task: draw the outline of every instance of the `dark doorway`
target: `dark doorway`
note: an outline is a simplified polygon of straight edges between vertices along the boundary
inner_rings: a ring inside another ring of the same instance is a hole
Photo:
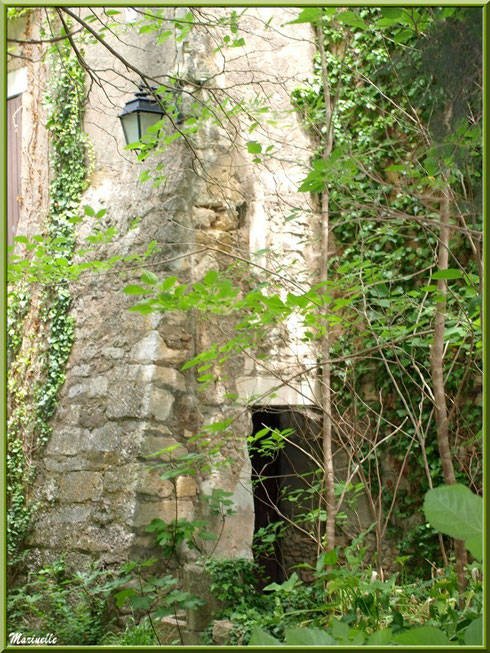
[[[264,429],[270,429],[269,433],[258,439],[252,438],[250,449],[254,495],[255,525],[254,530],[255,534],[265,528],[270,535],[283,534],[267,547],[259,547],[255,559],[264,569],[269,582],[283,583],[293,570],[303,575],[298,569],[293,569],[295,565],[315,559],[316,546],[313,540],[305,536],[305,532],[295,528],[294,523],[298,523],[298,515],[314,508],[316,497],[306,491],[312,486],[318,467],[314,460],[321,460],[317,437],[318,429],[317,423],[303,414],[288,407],[257,409],[253,416],[253,433],[255,437]],[[282,446],[267,446],[266,442],[271,432],[283,433],[285,437],[276,438]],[[295,501],[290,500],[295,493],[299,499]]]
[[[280,473],[281,469],[281,456],[282,452],[268,453],[260,449],[259,443],[253,443],[250,449],[252,468],[252,481],[254,492],[254,511],[255,515],[254,534],[258,533],[261,529],[271,529],[271,525],[282,519],[278,512],[281,483]],[[256,560],[264,569],[264,575],[268,582],[282,583],[285,579],[282,561],[280,541],[276,540],[270,547],[268,551],[259,553]],[[280,413],[258,411],[253,414],[253,434],[255,435],[265,428],[281,430],[281,424]]]

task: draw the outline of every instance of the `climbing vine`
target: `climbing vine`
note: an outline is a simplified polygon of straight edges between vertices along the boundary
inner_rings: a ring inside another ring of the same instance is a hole
[[[74,319],[69,313],[71,300],[67,282],[62,280],[44,287],[37,293],[29,293],[19,284],[10,290],[8,304],[8,349],[10,357],[8,441],[7,471],[8,475],[8,551],[10,565],[18,562],[21,549],[30,528],[32,517],[37,507],[30,495],[36,471],[35,455],[47,442],[51,433],[50,421],[56,409],[58,392],[65,379],[65,368],[74,338]],[[50,135],[52,180],[50,186],[50,205],[45,227],[45,235],[36,237],[43,246],[36,248],[35,257],[48,252],[59,267],[69,266],[74,253],[76,214],[86,182],[89,145],[82,130],[84,106],[84,72],[68,45],[60,42],[50,51],[52,75],[50,87],[45,96],[48,113],[47,128]],[[29,242],[24,236],[14,239],[21,245]]]
[[[477,230],[481,226],[478,201],[481,159],[481,126],[478,120],[480,98],[469,87],[474,70],[466,54],[478,45],[478,15],[474,13],[463,31],[456,9],[448,8],[426,12],[397,8],[365,8],[355,12],[326,8],[323,12],[323,29],[330,88],[334,106],[332,117],[334,149],[328,162],[314,157],[311,170],[299,189],[304,192],[329,192],[331,222],[336,248],[330,259],[330,273],[335,280],[334,320],[342,329],[332,345],[334,356],[381,347],[375,354],[357,358],[356,365],[341,365],[333,369],[337,438],[356,450],[381,521],[391,514],[384,533],[405,531],[398,551],[438,561],[438,542],[428,524],[406,521],[419,510],[422,493],[443,481],[430,388],[431,380],[429,360],[434,312],[441,299],[434,279],[451,279],[447,304],[444,365],[446,390],[451,406],[453,452],[458,480],[480,491],[482,471],[474,465],[479,460],[481,408],[471,385],[478,387],[478,352],[481,345],[479,267],[471,234],[453,230],[450,243],[450,270],[437,273],[438,215],[444,174],[450,185],[456,216],[466,210]],[[316,74],[309,84],[296,90],[293,99],[313,132],[321,136],[326,129],[319,54],[315,58]],[[461,85],[447,78],[443,56],[445,42],[450,42]],[[394,429],[398,434],[383,445],[382,461],[372,449],[373,443]],[[416,330],[424,336],[390,344]],[[463,87],[469,114],[461,109]],[[303,18],[306,23],[316,10],[304,10]],[[382,470],[382,488],[373,470]],[[411,463],[414,453],[425,465]],[[463,393],[462,383],[472,380]]]

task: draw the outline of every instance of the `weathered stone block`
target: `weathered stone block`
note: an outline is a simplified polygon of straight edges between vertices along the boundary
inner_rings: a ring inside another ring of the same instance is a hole
[[[191,501],[187,501],[163,500],[165,501],[147,502],[140,502],[135,509],[134,522],[135,527],[147,526],[153,519],[157,518],[162,519],[165,523],[169,523],[176,518],[178,519],[183,518],[192,519],[194,510],[194,507]]]
[[[61,427],[53,432],[47,446],[46,451],[47,455],[75,455],[83,450],[83,444],[88,436],[88,431],[84,429],[72,427]]]
[[[68,394],[67,392],[69,398],[73,398],[78,396],[82,396],[88,394],[90,386],[89,382],[79,383],[75,384],[68,388]]]
[[[160,478],[162,472],[157,469],[145,468],[142,473],[136,490],[141,494],[145,494],[165,498],[172,496],[173,492],[173,484],[168,480],[164,480]]]
[[[104,396],[107,394],[108,384],[108,378],[104,376],[99,376],[91,379],[89,387],[89,396],[95,397],[96,396]]]
[[[120,442],[120,433],[121,427],[115,423],[107,422],[104,426],[95,429],[91,432],[89,432],[87,438],[84,442],[84,449],[90,451],[112,451],[117,449]]]
[[[185,379],[182,374],[173,368],[172,368],[158,366],[154,369],[152,382],[158,387],[168,387],[185,393]]]
[[[142,463],[130,463],[130,464],[114,467],[106,471],[104,475],[104,490],[109,493],[122,492],[129,490],[136,485],[138,477],[142,471]]]
[[[59,424],[74,425],[78,426],[79,422],[81,406],[77,404],[71,402],[66,404],[61,403],[58,407],[56,415],[56,420]],[[54,425],[54,429],[56,430],[60,427],[58,425]]]
[[[196,481],[193,477],[185,476],[181,476],[177,478],[176,485],[177,498],[188,497],[192,497],[196,495],[197,491],[197,486]]]
[[[196,412],[197,406],[196,398],[191,395],[184,395],[177,401],[175,409],[178,418],[183,426],[189,430],[193,428],[197,420]]]
[[[71,370],[71,374],[74,376],[88,377],[91,373],[91,367],[87,364],[82,364],[80,365],[75,365]]]
[[[188,453],[187,449],[181,445],[174,438],[157,436],[147,436],[144,441],[141,448],[140,453],[141,456],[150,456],[158,452],[162,451],[162,452],[159,456],[155,456],[149,459],[148,462],[168,461],[179,457]],[[165,450],[170,447],[178,447],[169,452],[163,452]]]
[[[184,351],[169,349],[159,334],[156,330],[150,332],[131,349],[131,358],[135,361],[146,364],[151,363],[163,364],[168,363],[181,363],[186,359],[187,353]]]
[[[183,581],[184,589],[192,595],[204,600],[204,604],[195,610],[186,610],[187,625],[190,631],[204,631],[212,621],[215,614],[224,607],[224,603],[211,594],[210,588],[212,584],[212,578],[210,574],[204,570],[202,566],[195,564],[188,564],[184,566]]]
[[[91,506],[73,505],[72,506],[60,507],[50,514],[48,517],[52,523],[75,524],[84,522],[89,518],[91,511]]]
[[[219,265],[215,257],[209,254],[205,254],[195,267],[193,272],[193,276],[195,280],[199,280],[203,278],[209,271],[213,270],[219,272]]]
[[[186,623],[185,621],[172,616],[162,618],[157,624],[156,628],[161,645],[178,645],[183,643],[183,638],[182,634],[186,627]]]
[[[213,228],[216,229],[226,231],[232,231],[236,229],[238,225],[238,212],[234,209],[226,209],[217,212],[216,217],[217,218],[213,224]]]
[[[219,646],[223,646],[230,643],[230,635],[233,630],[235,626],[233,622],[227,619],[214,621],[212,634],[213,638],[213,643]]]
[[[147,413],[146,407],[147,401],[147,394],[145,385],[128,382],[124,383],[117,383],[109,385],[108,396],[108,400],[106,414],[108,418],[135,417],[145,417]]]
[[[210,209],[202,207],[193,207],[192,212],[192,219],[193,225],[197,228],[209,228],[216,219],[216,215],[214,211]]]
[[[62,472],[69,471],[87,470],[91,468],[90,462],[85,458],[77,456],[73,457],[60,457],[62,456],[54,458],[50,457],[46,457],[44,461],[45,466],[48,471]]]
[[[60,479],[59,488],[59,497],[62,502],[73,503],[83,502],[89,500],[94,501],[102,495],[103,484],[101,472],[81,471],[76,471],[72,472],[65,472]]]
[[[80,407],[79,420],[79,425],[85,428],[91,429],[103,426],[107,420],[104,411],[106,406],[100,400],[98,401],[92,399],[84,401],[84,405]]]
[[[106,347],[102,349],[102,356],[109,359],[117,360],[123,358],[126,352],[123,348],[117,347]]]
[[[90,526],[80,531],[73,531],[70,540],[67,544],[73,549],[85,550],[94,553],[100,553],[104,552],[110,554],[114,547],[115,542],[120,552],[129,549],[133,541],[134,537],[132,533],[121,525],[115,524],[115,525],[103,527]]]
[[[150,399],[149,416],[154,418],[158,421],[162,421],[163,422],[167,420],[171,413],[173,404],[175,400],[172,394],[166,390],[158,387],[152,389]]]

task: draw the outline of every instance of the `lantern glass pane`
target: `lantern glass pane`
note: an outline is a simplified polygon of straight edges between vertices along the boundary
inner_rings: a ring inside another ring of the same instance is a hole
[[[140,112],[141,123],[142,135],[146,133],[149,127],[153,126],[156,123],[161,120],[163,114],[156,113],[152,113]]]
[[[140,136],[138,126],[138,117],[137,113],[130,113],[122,116],[121,120],[127,145],[131,144],[140,140]]]

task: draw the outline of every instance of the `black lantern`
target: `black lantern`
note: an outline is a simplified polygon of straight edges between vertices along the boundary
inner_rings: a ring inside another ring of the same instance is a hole
[[[127,102],[124,107],[123,112],[118,116],[121,120],[122,125],[127,145],[140,141],[149,128],[161,120],[165,112],[159,103],[149,96],[149,92],[156,89],[140,86],[140,90],[136,93],[134,98]]]

